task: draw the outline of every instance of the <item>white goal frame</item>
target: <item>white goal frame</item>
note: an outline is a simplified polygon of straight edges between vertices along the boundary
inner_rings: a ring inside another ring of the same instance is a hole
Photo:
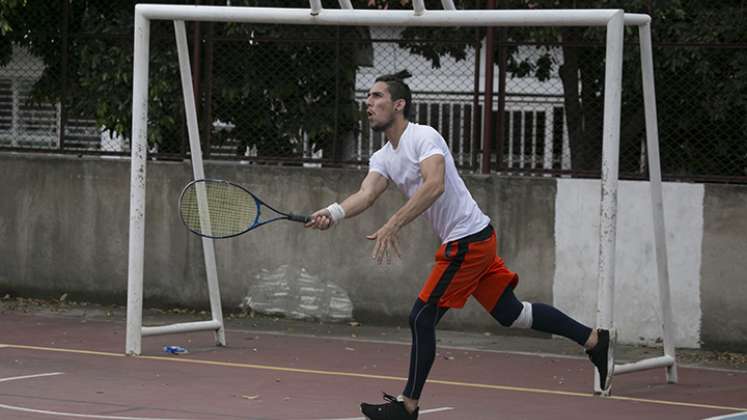
[[[424,0],[413,0],[413,10],[355,10],[349,0],[339,0],[340,9],[323,9],[320,0],[309,0],[309,9],[215,6],[139,4],[135,5],[133,83],[128,286],[127,312],[126,355],[140,355],[143,336],[202,331],[214,331],[217,345],[225,345],[225,339],[213,239],[202,238],[211,310],[212,320],[152,327],[142,326],[143,273],[145,244],[145,217],[150,21],[155,20],[172,20],[174,24],[194,178],[204,178],[204,173],[184,21],[244,22],[248,23],[344,26],[428,26],[433,27],[474,26],[503,26],[516,27],[539,26],[584,26],[606,27],[606,44],[601,191],[600,238],[598,260],[598,295],[596,321],[598,328],[613,328],[616,235],[622,72],[623,30],[626,25],[637,26],[639,31],[646,132],[658,284],[662,314],[664,355],[622,365],[615,365],[615,375],[665,366],[667,382],[676,383],[677,376],[664,220],[650,25],[650,16],[642,14],[627,14],[620,10],[456,10],[452,0],[442,0],[443,10],[425,10]],[[599,395],[599,378],[595,371],[594,389]]]

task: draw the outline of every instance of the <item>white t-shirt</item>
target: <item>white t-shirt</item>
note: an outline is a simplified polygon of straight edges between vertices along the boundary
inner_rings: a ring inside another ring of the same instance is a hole
[[[490,223],[489,217],[482,212],[467,189],[457,170],[447,144],[441,135],[432,127],[409,122],[399,141],[396,149],[388,142],[371,156],[369,163],[369,171],[375,171],[392,181],[408,198],[412,197],[423,182],[420,170],[420,162],[436,154],[443,155],[445,160],[444,192],[424,213],[443,244],[479,232]]]

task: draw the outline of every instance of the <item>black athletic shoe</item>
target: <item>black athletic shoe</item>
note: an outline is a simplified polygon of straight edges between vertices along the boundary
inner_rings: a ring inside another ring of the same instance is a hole
[[[614,330],[611,332],[608,330],[598,329],[598,341],[595,347],[590,350],[586,350],[587,355],[599,373],[600,383],[601,390],[604,392],[608,390],[612,379],[614,368],[614,346],[616,338]]]
[[[416,420],[418,416],[419,407],[413,413],[409,413],[406,408],[403,401],[384,392],[383,397],[386,402],[387,403],[375,405],[376,404],[361,403],[361,411],[369,420]]]

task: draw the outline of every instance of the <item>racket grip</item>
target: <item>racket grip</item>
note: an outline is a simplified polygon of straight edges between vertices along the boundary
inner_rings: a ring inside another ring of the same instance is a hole
[[[287,218],[291,221],[303,223],[307,223],[311,220],[310,216],[303,215],[289,214]]]

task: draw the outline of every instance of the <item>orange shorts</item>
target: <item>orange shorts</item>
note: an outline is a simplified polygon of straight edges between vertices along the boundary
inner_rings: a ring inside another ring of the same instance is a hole
[[[488,225],[484,230],[460,239],[442,244],[435,256],[436,263],[418,297],[426,303],[436,303],[438,307],[462,308],[470,296],[474,296],[487,311],[491,311],[504,291],[509,286],[516,286],[518,282],[518,275],[510,271],[504,264],[503,260],[496,255],[496,236],[492,226]]]

